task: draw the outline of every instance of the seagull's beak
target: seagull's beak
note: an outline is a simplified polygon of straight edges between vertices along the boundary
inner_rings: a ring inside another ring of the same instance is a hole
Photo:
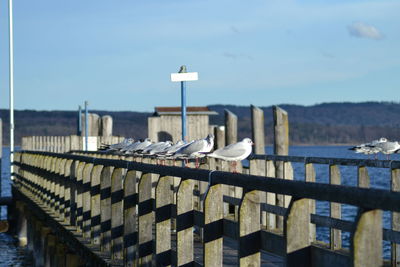
[[[251,145],[254,146],[255,145],[254,142],[251,142]]]

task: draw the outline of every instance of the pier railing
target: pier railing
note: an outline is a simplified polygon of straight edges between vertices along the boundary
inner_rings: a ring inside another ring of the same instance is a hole
[[[57,221],[59,231],[74,232],[73,236],[90,252],[91,258],[108,265],[124,265],[191,266],[195,265],[221,266],[226,259],[224,252],[226,240],[233,240],[233,251],[237,250],[237,259],[232,264],[243,266],[261,266],[265,251],[280,256],[288,266],[379,266],[383,265],[382,248],[383,239],[392,242],[392,266],[398,264],[400,236],[399,228],[400,196],[398,192],[400,181],[400,162],[344,159],[257,155],[251,159],[249,173],[258,175],[238,174],[215,170],[215,161],[209,161],[199,169],[157,165],[155,159],[127,157],[100,153],[88,153],[62,154],[28,151],[19,153],[15,156],[15,191],[33,206],[47,214],[49,220]],[[369,188],[368,167],[377,167],[390,169],[392,180],[392,190],[386,190]],[[357,166],[358,187],[340,186],[340,165]],[[305,163],[305,182],[275,178],[291,178],[291,162]],[[326,164],[329,168],[330,184],[316,183],[314,164]],[[355,221],[341,220],[341,204],[355,205],[359,209]],[[330,244],[316,243],[315,232],[316,225],[330,228]],[[315,200],[328,201],[330,206],[330,216],[315,215]],[[382,229],[382,210],[392,211],[392,229]],[[351,232],[350,250],[342,249],[341,231]],[[72,238],[60,237],[65,241]]]

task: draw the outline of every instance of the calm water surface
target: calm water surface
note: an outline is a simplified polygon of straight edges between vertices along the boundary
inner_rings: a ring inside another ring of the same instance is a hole
[[[32,256],[26,248],[19,247],[17,239],[10,235],[5,233],[0,233],[0,267],[7,266],[24,267],[33,266]],[[1,186],[1,196],[11,196],[10,172],[9,169],[9,147],[3,148],[3,153],[1,173],[1,177],[2,181]],[[1,219],[7,219],[7,210],[4,206],[1,209]]]
[[[0,233],[0,266],[32,266],[31,258],[28,252],[23,248],[19,248],[15,239],[9,235]],[[356,154],[348,150],[346,146],[292,146],[290,149],[290,155],[295,156],[331,157],[340,158],[359,158],[366,159],[368,156]],[[368,168],[371,181],[371,187],[385,189],[390,189],[390,170],[379,168]],[[11,190],[9,176],[9,148],[3,148],[2,177],[2,183],[1,187],[3,196],[10,196]],[[357,186],[357,168],[349,166],[340,166],[342,184],[352,186]],[[328,183],[329,177],[328,165],[315,164],[316,178],[316,182]],[[356,207],[346,205],[342,205],[342,218],[346,220],[354,220],[357,211]],[[294,173],[295,180],[304,180],[304,163],[293,163]],[[317,214],[324,215],[329,215],[328,202],[317,201],[316,206]],[[317,239],[326,242],[329,240],[329,228],[317,227]],[[385,228],[390,228],[390,212],[384,212],[383,223]],[[390,242],[384,242],[384,254],[385,258],[390,258]],[[349,233],[342,233],[343,247],[349,247]],[[2,207],[1,214],[2,219],[6,219],[6,209]],[[400,160],[400,154],[392,155],[391,160]],[[267,147],[266,152],[272,155],[272,147]],[[380,159],[386,159],[383,155],[379,155]]]

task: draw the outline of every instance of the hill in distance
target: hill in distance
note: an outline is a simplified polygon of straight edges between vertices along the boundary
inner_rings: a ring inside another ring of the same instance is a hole
[[[383,137],[393,140],[400,140],[400,103],[392,102],[364,102],[360,103],[326,103],[309,106],[279,104],[279,106],[287,111],[289,115],[290,131],[290,141],[292,145],[323,145],[346,144],[356,144]],[[74,111],[51,111],[15,110],[15,143],[20,144],[22,136],[43,135],[69,135],[76,134],[78,113]],[[147,136],[147,119],[153,113],[123,111],[119,112],[109,111],[90,110],[90,112],[99,114],[100,116],[108,114],[112,116],[114,121],[113,134],[123,136],[138,138],[143,138]],[[210,124],[224,125],[224,111],[226,108],[238,116],[238,138],[251,137],[251,115],[249,106],[219,105],[210,105],[209,108],[220,114],[216,116],[210,116]],[[272,144],[273,133],[272,126],[273,120],[272,107],[259,107],[264,110],[266,143]],[[7,146],[9,138],[9,115],[8,110],[0,110],[0,117],[3,121],[3,144]]]

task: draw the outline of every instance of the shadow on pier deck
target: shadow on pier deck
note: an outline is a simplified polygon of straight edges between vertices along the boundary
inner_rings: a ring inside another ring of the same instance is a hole
[[[226,167],[221,162],[209,161],[199,169],[156,165],[154,159],[126,157],[99,153],[77,152],[70,154],[25,151],[16,154],[13,193],[17,200],[16,208],[19,212],[18,226],[21,240],[25,238],[27,244],[53,266],[117,266],[121,265],[158,266],[286,266],[380,266],[384,264],[382,257],[382,239],[392,242],[392,265],[398,261],[400,235],[398,231],[400,194],[396,192],[400,179],[400,162],[257,155],[250,162],[249,174],[234,174],[223,171]],[[369,180],[366,167],[387,168],[392,172],[393,191],[367,188]],[[359,187],[340,186],[339,165],[356,166],[359,179]],[[330,170],[331,184],[315,183],[315,172],[313,164],[326,164]],[[292,173],[291,161],[305,163],[306,182],[289,180]],[[341,203],[358,207],[358,215],[355,221],[342,220],[340,214]],[[330,244],[324,244],[316,241],[316,225],[330,227]],[[315,200],[330,201],[331,216],[315,215]],[[392,211],[393,229],[382,229],[382,210]],[[342,249],[341,231],[351,232],[351,250]],[[283,179],[273,178],[281,170]]]

